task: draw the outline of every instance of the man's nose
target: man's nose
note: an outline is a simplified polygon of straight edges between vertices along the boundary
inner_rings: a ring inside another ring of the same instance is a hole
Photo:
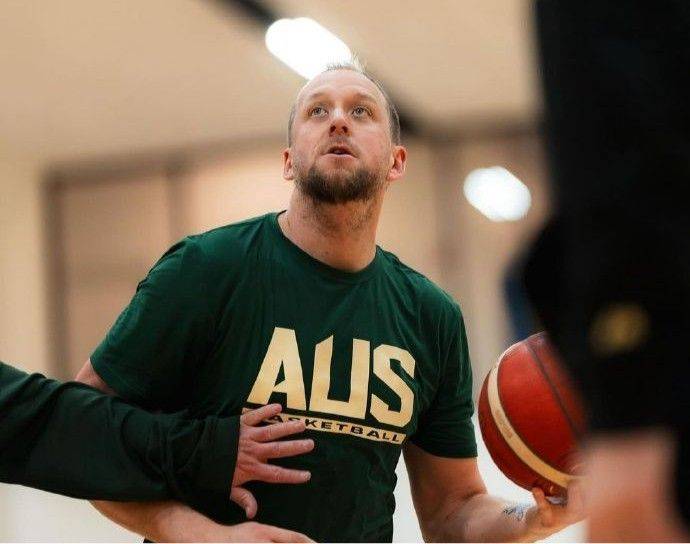
[[[349,134],[349,128],[348,119],[340,109],[336,109],[333,113],[332,120],[331,118],[330,133],[331,135],[338,134]]]

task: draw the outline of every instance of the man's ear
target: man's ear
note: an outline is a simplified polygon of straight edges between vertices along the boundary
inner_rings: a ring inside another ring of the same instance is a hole
[[[406,166],[407,154],[406,148],[400,145],[393,146],[392,159],[392,163],[387,176],[387,181],[394,181],[399,179],[404,175]]]
[[[286,148],[283,152],[283,178],[286,180],[293,180],[294,178],[293,164],[291,154],[291,148]]]

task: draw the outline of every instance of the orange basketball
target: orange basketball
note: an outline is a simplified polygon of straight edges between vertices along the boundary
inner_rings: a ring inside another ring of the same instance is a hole
[[[481,432],[491,457],[502,472],[516,484],[528,490],[534,487],[541,487],[547,496],[564,496],[569,482],[575,477],[577,443],[584,430],[584,413],[579,399],[558,360],[557,355],[546,334],[541,332],[515,344],[506,350],[486,377],[480,395],[478,413]]]

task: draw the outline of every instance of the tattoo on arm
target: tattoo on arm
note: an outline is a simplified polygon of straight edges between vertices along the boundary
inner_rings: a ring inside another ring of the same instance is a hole
[[[517,521],[521,521],[525,518],[526,513],[531,506],[527,504],[513,504],[515,505],[510,505],[503,509],[503,514],[510,517],[514,517]]]

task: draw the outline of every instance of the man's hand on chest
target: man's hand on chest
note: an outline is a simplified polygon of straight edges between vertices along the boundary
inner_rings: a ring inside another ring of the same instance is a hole
[[[248,518],[252,519],[256,514],[258,507],[255,497],[246,489],[241,487],[244,483],[255,480],[279,484],[298,484],[307,482],[311,477],[310,471],[289,469],[267,463],[268,459],[290,457],[310,452],[314,447],[314,441],[310,439],[290,440],[279,440],[288,436],[301,433],[306,429],[303,421],[291,421],[263,426],[259,426],[262,422],[279,414],[282,409],[281,404],[271,404],[242,414],[240,421],[240,431],[237,460],[231,490],[231,499],[244,509]]]

